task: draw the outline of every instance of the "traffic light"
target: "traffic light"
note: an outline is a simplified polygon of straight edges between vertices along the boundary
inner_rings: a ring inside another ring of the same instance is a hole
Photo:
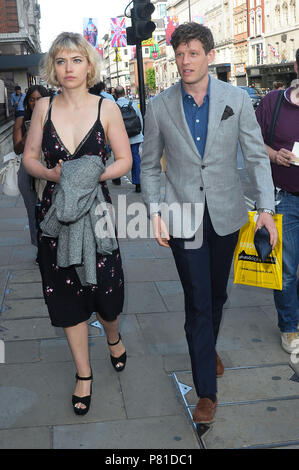
[[[150,38],[152,34],[156,27],[155,23],[151,21],[151,16],[155,9],[155,7],[150,0],[133,0],[133,7],[131,10],[131,18],[132,26],[126,29],[127,35],[127,41],[129,45],[135,45],[137,42],[145,40]]]

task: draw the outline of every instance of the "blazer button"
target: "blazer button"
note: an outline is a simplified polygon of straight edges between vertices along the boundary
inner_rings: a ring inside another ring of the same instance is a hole
[[[200,191],[203,191],[205,189],[202,187],[200,187]]]
[[[204,165],[203,164],[201,168],[204,169],[207,167]]]

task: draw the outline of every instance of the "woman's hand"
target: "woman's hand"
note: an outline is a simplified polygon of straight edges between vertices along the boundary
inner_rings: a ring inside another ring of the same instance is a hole
[[[57,183],[61,182],[60,181],[61,169],[63,162],[63,160],[59,160],[59,163],[53,168],[48,170],[48,180]]]

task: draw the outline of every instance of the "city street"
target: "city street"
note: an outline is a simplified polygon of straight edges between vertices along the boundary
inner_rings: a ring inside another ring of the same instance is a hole
[[[120,244],[125,273],[126,287],[125,309],[121,317],[121,331],[128,353],[127,368],[119,374],[114,371],[110,362],[106,341],[93,316],[89,322],[89,343],[94,379],[91,409],[85,417],[74,416],[71,404],[71,397],[75,384],[75,371],[63,330],[51,327],[42,295],[40,274],[35,262],[35,249],[29,244],[29,232],[22,199],[1,195],[0,199],[0,277],[1,297],[0,336],[5,346],[5,363],[0,366],[0,448],[80,449],[182,449],[299,448],[298,406],[299,402],[299,382],[289,364],[289,355],[282,350],[271,290],[233,285],[232,274],[229,283],[229,298],[226,304],[217,349],[225,365],[225,376],[218,380],[218,406],[215,423],[209,428],[203,426],[195,428],[190,417],[196,402],[183,326],[184,322],[184,306],[182,290],[170,251],[158,246],[153,239],[122,239]],[[140,201],[142,197],[135,193],[129,179],[124,176],[121,187],[108,184],[115,204],[119,195],[126,195],[128,203]]]

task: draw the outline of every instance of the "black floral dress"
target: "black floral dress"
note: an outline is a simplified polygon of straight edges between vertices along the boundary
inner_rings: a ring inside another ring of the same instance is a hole
[[[57,249],[58,239],[46,237],[42,237],[41,231],[38,233],[38,257],[43,289],[44,298],[47,305],[52,325],[59,327],[66,327],[73,326],[88,319],[93,312],[98,312],[105,321],[114,321],[123,309],[124,293],[124,281],[122,265],[119,249],[115,250],[111,255],[102,255],[97,252],[97,285],[87,286],[81,286],[75,267],[61,268],[57,266]],[[100,119],[100,111],[103,98],[99,102],[99,111],[97,120],[73,154],[66,149],[57,132],[51,119],[52,101],[51,99],[47,120],[44,127],[42,147],[48,169],[55,167],[60,160],[66,161],[79,158],[86,154],[99,155],[105,165],[107,159],[105,149],[105,135]],[[51,204],[52,196],[56,183],[48,181],[44,191],[38,218],[39,223],[43,220]],[[106,183],[100,183],[102,188],[105,201],[111,203],[108,187]]]

